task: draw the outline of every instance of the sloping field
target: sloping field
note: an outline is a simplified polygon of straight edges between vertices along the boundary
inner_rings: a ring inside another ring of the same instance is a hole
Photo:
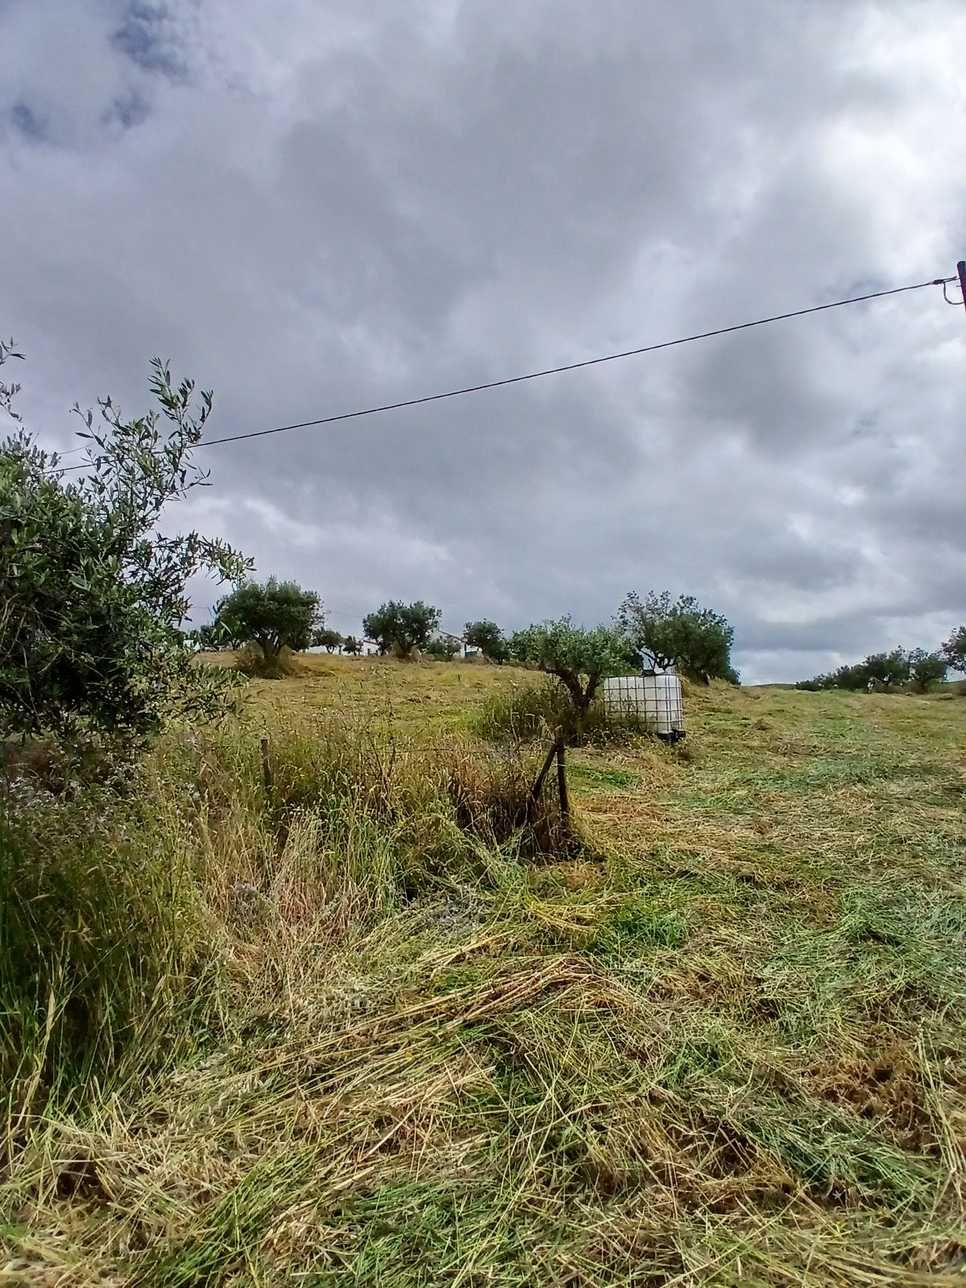
[[[472,782],[479,800],[512,770],[460,729],[490,691],[529,680],[511,669],[313,658],[299,678],[252,685],[249,707],[233,729],[173,741],[140,787],[137,828],[100,803],[100,863],[111,865],[110,891],[146,942],[178,942],[111,1029],[98,992],[76,1022],[111,1038],[57,1083],[50,1015],[42,1007],[11,1098],[3,1191],[7,1266],[0,1283],[79,1285],[474,1285],[961,1285],[966,1277],[966,700],[720,688],[688,691],[689,739],[677,750],[648,741],[571,753],[570,780],[583,847],[565,856],[522,859],[513,837],[466,826],[424,783]],[[91,815],[45,799],[44,863]],[[270,784],[260,778],[258,738],[270,734]],[[39,852],[20,834],[9,842],[28,866]],[[148,885],[171,923],[140,909]],[[71,920],[97,939],[96,911]],[[541,752],[519,752],[524,782]]]

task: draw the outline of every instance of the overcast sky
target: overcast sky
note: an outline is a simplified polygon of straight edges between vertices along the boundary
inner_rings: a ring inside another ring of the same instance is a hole
[[[966,251],[966,4],[857,1],[395,0],[0,0],[0,329],[28,352],[20,410],[45,445],[76,446],[67,407],[110,392],[132,414],[147,407],[147,360],[157,353],[216,392],[210,436],[255,430],[593,356],[853,294],[949,274]],[[746,681],[791,680],[895,642],[933,647],[966,615],[966,318],[933,288],[583,371],[364,420],[205,451],[214,486],[168,524],[223,534],[256,558],[259,574],[293,577],[321,591],[335,627],[358,630],[361,615],[386,597],[424,598],[442,606],[449,629],[482,615],[512,627],[567,611],[588,624],[610,617],[628,588],[692,592],[736,625],[737,662]],[[197,619],[218,592],[200,587]]]

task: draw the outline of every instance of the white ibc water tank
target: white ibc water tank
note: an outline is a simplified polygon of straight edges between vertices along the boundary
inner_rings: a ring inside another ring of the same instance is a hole
[[[604,680],[602,697],[608,714],[642,716],[658,736],[673,741],[684,736],[683,692],[680,678],[672,673],[647,676],[638,675],[613,677]]]

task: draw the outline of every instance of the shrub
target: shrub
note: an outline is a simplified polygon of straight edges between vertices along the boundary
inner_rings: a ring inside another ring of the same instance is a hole
[[[576,726],[586,718],[601,681],[605,676],[617,673],[626,665],[626,654],[621,640],[615,631],[603,626],[591,629],[575,626],[568,616],[532,626],[513,634],[509,646],[510,655],[518,661],[554,676],[569,696]]]
[[[23,431],[0,445],[0,733],[145,736],[176,715],[211,715],[219,709],[230,675],[195,667],[179,627],[188,612],[188,579],[205,570],[221,580],[238,577],[248,565],[225,544],[194,532],[178,537],[158,536],[157,524],[167,503],[186,499],[206,478],[191,461],[211,407],[211,393],[202,393],[200,413],[193,412],[194,384],[185,380],[175,389],[167,366],[155,360],[150,387],[161,409],[127,421],[109,399],[100,401],[101,425],[87,412],[82,436],[91,444],[83,473],[67,481],[56,473],[57,457],[41,451]],[[0,404],[9,407],[15,387],[0,385]],[[12,354],[8,345],[0,345],[0,363]]]
[[[609,715],[600,701],[593,702],[582,717],[578,717],[566,691],[556,679],[548,677],[541,683],[524,684],[492,693],[468,720],[469,727],[478,737],[495,742],[547,741],[561,735],[569,745],[604,745],[649,733],[649,727],[643,717]]]
[[[526,682],[497,690],[487,696],[481,706],[468,717],[467,724],[476,735],[490,741],[528,741],[555,737],[558,730],[573,723],[572,705],[566,692],[556,680],[547,677],[541,682]]]
[[[247,678],[275,680],[298,675],[302,669],[295,654],[287,648],[282,648],[277,655],[267,661],[260,647],[253,645],[247,645],[225,656],[230,659],[234,670]]]

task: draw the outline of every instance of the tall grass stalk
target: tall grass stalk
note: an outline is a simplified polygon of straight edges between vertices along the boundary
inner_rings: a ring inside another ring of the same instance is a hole
[[[240,728],[171,738],[113,788],[81,783],[56,796],[36,782],[25,784],[16,806],[8,801],[0,825],[0,1076],[6,1097],[9,1150],[50,1103],[75,1107],[132,1078],[159,1071],[222,1034],[234,993],[250,976],[256,958],[266,987],[282,988],[289,973],[305,969],[305,959],[368,929],[403,901],[481,875],[481,848],[523,838],[521,808],[533,771],[527,757],[471,749],[456,739],[429,749],[330,720],[272,732],[269,781],[264,780],[257,732]],[[546,803],[533,832],[552,842]]]

